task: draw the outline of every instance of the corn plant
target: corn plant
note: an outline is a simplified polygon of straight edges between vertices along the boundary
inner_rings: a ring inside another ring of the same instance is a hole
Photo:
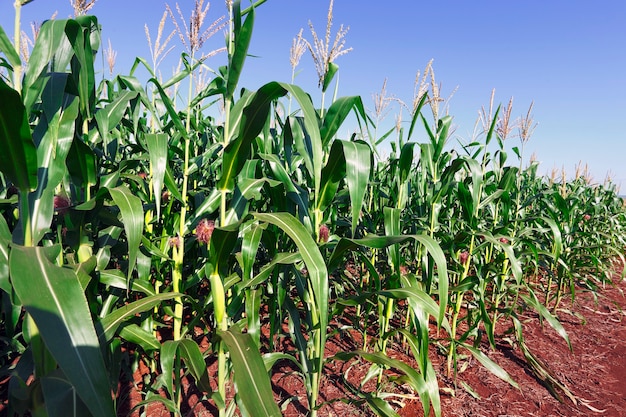
[[[375,147],[392,137],[393,128],[380,138],[360,96],[340,97],[338,82],[332,100],[324,97],[339,68],[332,60],[348,52],[343,43],[347,30],[340,28],[332,50],[327,37],[308,44],[316,62],[323,97],[317,108],[303,87],[271,80],[255,91],[238,86],[251,42],[259,1],[243,9],[239,1],[227,2],[227,18],[217,18],[202,32],[209,8],[198,0],[189,21],[179,20],[168,6],[153,47],[152,63],[138,56],[130,72],[97,81],[94,63],[101,47],[99,23],[94,15],[44,22],[27,64],[21,62],[18,45],[0,28],[0,164],[0,323],[8,341],[1,364],[9,374],[9,412],[20,415],[113,415],[121,402],[117,381],[144,361],[149,367],[143,400],[133,405],[138,411],[157,401],[174,415],[186,409],[182,378],[189,378],[221,415],[281,415],[269,382],[274,364],[288,360],[302,379],[310,416],[325,406],[322,396],[327,361],[367,362],[371,368],[362,381],[343,380],[351,403],[368,407],[375,414],[395,416],[393,381],[406,382],[421,401],[426,415],[442,415],[437,372],[430,358],[434,350],[444,355],[447,375],[455,375],[466,352],[512,386],[518,384],[484,352],[483,345],[496,349],[496,324],[507,323],[532,372],[550,376],[525,341],[521,313],[532,308],[569,343],[558,316],[581,290],[594,291],[613,281],[614,261],[626,247],[626,211],[614,185],[591,186],[583,175],[556,183],[537,176],[537,164],[523,165],[523,146],[530,132],[530,109],[523,125],[522,150],[512,148],[519,161],[511,163],[507,149],[512,103],[483,115],[484,134],[455,150],[450,144],[454,119],[439,110],[442,100],[429,63],[430,86],[419,82],[407,132],[400,126],[387,159]],[[157,68],[169,38],[161,44],[161,34],[168,15],[184,40],[180,71],[163,81]],[[352,325],[363,334],[362,348],[327,356],[326,343],[342,315],[353,315]],[[225,65],[212,72],[202,43],[224,27],[226,31]],[[388,357],[389,349],[402,349],[413,357],[412,364]],[[557,378],[546,380],[557,397],[571,394]],[[292,59],[294,71],[306,42],[299,34]],[[349,119],[359,126],[349,138],[339,133]],[[279,347],[281,337],[290,339],[292,350]],[[217,362],[214,385],[207,364]],[[364,385],[375,378],[375,391],[365,392]],[[208,339],[208,348],[201,349],[201,337]],[[389,378],[390,367],[402,377]],[[185,100],[173,99],[186,89]]]

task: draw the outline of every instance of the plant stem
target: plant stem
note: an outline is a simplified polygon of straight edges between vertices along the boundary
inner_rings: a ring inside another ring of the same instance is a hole
[[[462,292],[457,295],[451,326],[450,344],[447,361],[447,373],[449,378],[451,375],[453,358],[456,356],[456,332],[458,319],[464,298],[464,292]],[[471,261],[471,255],[474,249],[475,241],[475,236],[473,233],[470,240],[470,246],[468,252],[468,256],[464,263],[461,277],[459,279],[458,283],[462,282],[468,275]]]
[[[15,0],[14,5],[15,10],[14,25],[14,47],[19,56],[20,51],[21,35],[21,16],[22,0]],[[22,65],[20,64],[13,69],[13,88],[19,93],[21,93],[21,87]]]
[[[32,233],[32,228],[30,211],[29,200],[28,198],[29,192],[20,190],[19,193],[19,216],[22,222],[24,243],[23,241],[24,246],[30,247],[34,245]]]
[[[228,329],[226,306],[226,299],[222,280],[219,274],[214,271],[209,278],[213,300],[214,315],[217,327],[221,331],[227,331]],[[228,370],[226,360],[227,358],[224,344],[221,340],[218,345],[218,392],[222,399],[222,404],[225,404],[226,396],[226,378]],[[225,407],[219,406],[219,417],[225,416]]]
[[[172,273],[172,283],[174,292],[180,292],[183,278],[182,272],[185,248],[184,238],[186,230],[187,201],[189,174],[189,166],[191,119],[191,104],[193,96],[193,73],[189,77],[187,113],[185,128],[186,132],[184,136],[184,151],[183,170],[182,197],[178,237],[178,244],[174,249],[174,269]],[[174,299],[174,325],[173,334],[174,340],[180,340],[181,336],[183,312],[184,308],[181,296]],[[194,52],[192,51],[190,61],[194,62]]]

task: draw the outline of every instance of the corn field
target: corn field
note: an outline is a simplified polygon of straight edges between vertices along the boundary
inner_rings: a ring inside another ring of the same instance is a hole
[[[539,176],[537,162],[524,160],[523,147],[533,129],[530,110],[518,125],[520,146],[508,149],[510,106],[492,106],[483,112],[481,133],[467,143],[452,144],[453,118],[444,111],[436,84],[422,83],[404,126],[378,133],[377,121],[358,96],[324,98],[339,68],[330,58],[319,66],[321,106],[297,84],[271,81],[254,92],[239,86],[260,2],[243,9],[238,1],[229,2],[228,17],[211,29],[226,30],[227,63],[200,84],[198,76],[211,58],[198,52],[202,42],[191,42],[180,56],[181,70],[168,80],[160,78],[156,60],[137,58],[130,73],[100,79],[94,64],[102,49],[98,17],[86,15],[43,22],[27,61],[0,27],[0,364],[9,416],[117,416],[122,363],[147,363],[152,377],[135,412],[152,402],[162,403],[172,415],[180,415],[183,399],[182,376],[189,376],[222,416],[280,416],[282,404],[273,393],[270,379],[276,363],[287,361],[297,369],[307,395],[302,402],[313,417],[324,404],[319,392],[329,361],[368,363],[370,371],[346,401],[367,407],[373,415],[396,416],[392,385],[404,384],[420,399],[426,415],[442,416],[437,372],[432,363],[433,354],[444,358],[446,377],[453,377],[468,354],[514,387],[518,384],[479,347],[483,341],[496,350],[497,326],[508,328],[515,346],[538,373],[544,369],[524,340],[523,312],[533,311],[569,345],[568,336],[555,315],[582,291],[595,291],[622,278],[614,260],[622,260],[626,242],[626,210],[614,184],[593,185],[583,173],[572,179]],[[364,336],[361,349],[325,356],[325,344],[340,322]],[[414,359],[415,366],[385,355],[390,346],[402,346]],[[555,390],[568,391],[558,380],[547,378]],[[198,345],[199,334],[211,341],[207,350]],[[217,362],[217,374],[208,373],[208,363]],[[374,391],[360,388],[374,380]],[[386,157],[381,150],[383,142],[390,145]],[[147,81],[135,73],[148,71]],[[293,349],[281,348],[285,338]]]

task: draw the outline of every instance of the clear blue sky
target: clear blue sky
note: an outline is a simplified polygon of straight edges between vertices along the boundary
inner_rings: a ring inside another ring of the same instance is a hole
[[[449,105],[457,127],[454,139],[469,141],[480,107],[488,104],[492,89],[496,89],[496,102],[505,104],[514,96],[513,117],[524,115],[533,100],[537,128],[526,149],[526,157],[536,152],[543,174],[562,166],[572,175],[579,160],[587,163],[595,180],[602,182],[609,171],[624,193],[626,186],[626,135],[624,127],[626,116],[626,0],[526,0],[494,1],[490,0],[420,1],[415,0],[375,1],[335,0],[333,35],[342,23],[350,27],[345,44],[354,50],[339,58],[339,95],[361,95],[367,107],[373,108],[371,95],[379,91],[386,77],[388,93],[410,103],[415,75],[433,58],[436,77],[443,84],[442,95],[446,96],[458,87]],[[249,53],[257,57],[247,60],[240,86],[254,89],[271,80],[291,81],[289,52],[293,38],[304,27],[304,37],[311,39],[307,24],[310,19],[320,35],[325,31],[328,0],[269,0],[257,9],[255,32]],[[148,25],[154,37],[166,2],[161,0],[98,0],[91,12],[98,17],[103,29],[103,45],[110,39],[114,49],[118,51],[116,73],[127,73],[135,56],[150,57],[143,24]],[[42,21],[58,10],[58,18],[69,17],[72,13],[69,1],[35,0],[22,9],[23,28],[28,32],[30,21]],[[302,58],[296,83],[318,98],[317,77],[309,53]],[[13,0],[0,0],[0,23],[7,33],[13,34]],[[161,67],[166,76],[183,50],[176,36],[170,44],[177,46]],[[223,0],[211,2],[208,20],[212,21],[226,12]],[[204,47],[205,52],[224,45],[223,34],[218,34]],[[178,0],[186,17],[193,4],[192,0]],[[215,69],[223,63],[223,55],[208,62]],[[511,139],[511,147],[519,144],[518,139]],[[174,28],[168,20],[166,32]],[[385,123],[393,124],[393,113]]]

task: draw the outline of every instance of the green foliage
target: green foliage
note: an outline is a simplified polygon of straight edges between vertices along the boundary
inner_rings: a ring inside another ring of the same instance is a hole
[[[389,158],[381,159],[368,134],[371,124],[360,96],[338,97],[326,108],[316,109],[309,95],[299,86],[272,80],[255,91],[238,89],[260,1],[243,11],[235,0],[227,42],[228,62],[200,91],[194,91],[195,76],[207,59],[182,54],[183,69],[163,83],[145,60],[138,57],[130,74],[96,82],[94,65],[100,44],[100,29],[96,17],[46,21],[41,29],[19,86],[0,80],[0,308],[0,323],[9,344],[0,360],[12,373],[9,394],[10,409],[21,415],[114,415],[117,380],[141,359],[150,365],[151,372],[140,407],[158,401],[174,414],[183,415],[183,374],[225,415],[281,415],[271,387],[272,368],[279,360],[289,360],[301,374],[311,416],[324,406],[320,393],[328,361],[368,361],[372,367],[362,383],[376,377],[376,390],[367,393],[347,379],[344,386],[353,396],[343,400],[368,407],[377,415],[397,415],[387,391],[393,382],[406,383],[422,401],[426,414],[442,415],[433,351],[446,356],[450,378],[470,356],[514,387],[517,383],[484,352],[495,347],[504,324],[536,375],[549,375],[524,342],[520,314],[531,308],[570,345],[556,312],[580,291],[593,291],[614,280],[615,258],[622,258],[626,242],[626,210],[613,185],[591,186],[583,176],[559,183],[538,177],[536,163],[525,167],[521,151],[514,148],[520,166],[509,166],[505,139],[498,130],[499,110],[485,124],[485,133],[457,151],[449,146],[452,116],[427,118],[421,110],[435,92],[426,93],[415,105],[406,142],[401,128]],[[346,320],[363,335],[363,348],[326,357],[326,340]],[[23,64],[4,32],[0,30],[0,67],[10,73]],[[389,349],[405,349],[415,362],[405,363],[386,354]],[[353,116],[360,129],[347,138],[339,132]],[[217,391],[209,383],[208,364],[217,361]],[[181,105],[170,90],[189,87],[187,102]],[[325,92],[339,68],[331,62],[322,87]],[[151,77],[144,85],[133,73],[143,63]],[[224,104],[223,122],[213,117],[219,98]],[[298,105],[290,115],[282,111],[289,96]],[[231,379],[236,393],[231,400],[225,387]],[[292,350],[281,348],[279,339],[290,338]],[[549,380],[556,393],[564,389],[558,380]],[[424,142],[410,140],[423,128]],[[199,345],[197,336],[206,337],[207,346]]]

